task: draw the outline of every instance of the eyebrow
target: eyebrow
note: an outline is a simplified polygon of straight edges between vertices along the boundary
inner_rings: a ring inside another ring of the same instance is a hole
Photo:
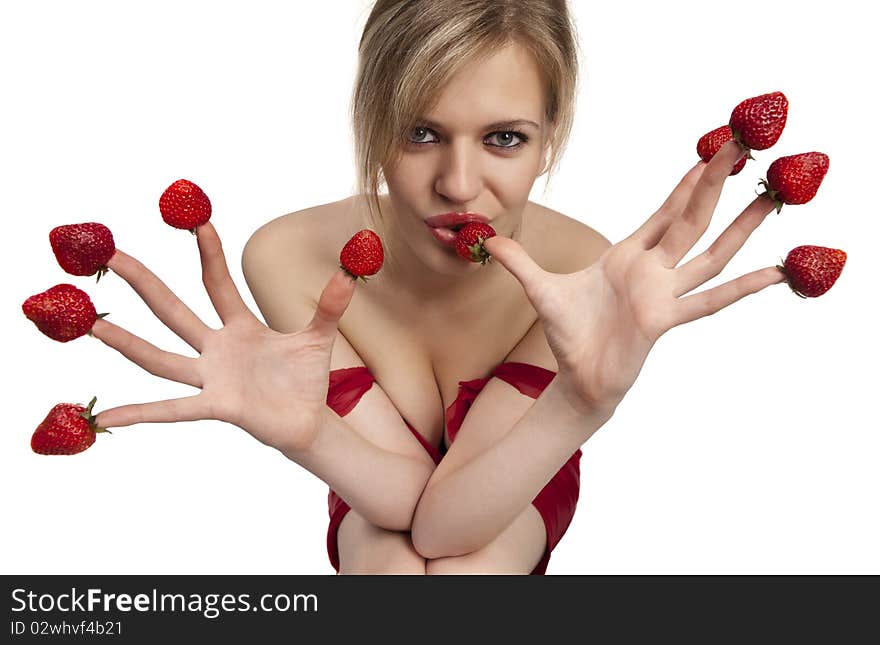
[[[484,129],[489,130],[503,129],[523,126],[524,125],[529,125],[538,130],[540,130],[540,126],[536,123],[532,121],[524,119],[508,119],[494,122],[485,126]],[[426,126],[442,130],[445,129],[441,124],[426,118],[421,118],[417,121]]]

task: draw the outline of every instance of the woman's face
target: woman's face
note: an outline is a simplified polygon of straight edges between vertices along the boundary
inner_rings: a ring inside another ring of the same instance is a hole
[[[433,216],[451,212],[469,212],[483,215],[500,235],[518,237],[524,208],[534,181],[543,172],[548,134],[544,118],[545,91],[537,64],[523,48],[513,45],[496,52],[489,58],[469,66],[449,83],[433,111],[425,115],[416,127],[408,133],[399,162],[385,171],[393,214],[392,228],[399,247],[403,245],[430,270],[446,274],[457,275],[478,270],[480,265],[460,259],[452,246],[437,239],[425,221]]]

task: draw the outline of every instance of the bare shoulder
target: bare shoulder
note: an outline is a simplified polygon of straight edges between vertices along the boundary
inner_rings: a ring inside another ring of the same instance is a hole
[[[544,269],[556,273],[571,273],[585,268],[593,263],[605,250],[611,246],[611,242],[595,229],[574,218],[542,205],[530,202],[533,209],[534,228],[540,241],[541,255],[534,258]]]
[[[315,206],[276,217],[257,228],[244,246],[241,262],[243,274],[256,303],[270,327],[277,329],[290,326],[293,322],[284,313],[287,309],[284,301],[298,300],[305,305],[316,304],[321,287],[336,268],[331,249],[335,246],[335,232],[346,227],[340,225],[340,218],[344,217],[348,198],[339,201]]]
[[[325,232],[339,226],[339,216],[351,198],[319,205],[282,215],[265,223],[255,230],[246,244],[243,255],[250,260],[257,261],[268,256],[273,260],[281,259],[271,255],[280,254],[289,257],[294,256],[299,257],[305,252],[312,251],[320,253],[323,249],[315,243],[326,239]]]

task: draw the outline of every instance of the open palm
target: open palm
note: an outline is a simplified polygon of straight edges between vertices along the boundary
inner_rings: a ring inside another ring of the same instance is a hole
[[[147,422],[168,422],[210,419],[225,421],[243,428],[260,441],[283,451],[305,449],[313,440],[326,407],[331,352],[339,320],[351,300],[355,286],[341,269],[332,277],[322,293],[314,317],[304,330],[283,335],[267,327],[246,307],[228,271],[220,240],[210,221],[197,229],[204,285],[224,327],[214,330],[201,321],[160,279],[134,258],[118,250],[107,265],[131,284],[158,318],[200,354],[195,358],[164,351],[107,320],[98,319],[91,330],[93,335],[154,375],[202,389],[199,394],[189,397],[121,406],[100,412],[96,421],[100,427],[115,427]]]
[[[765,197],[756,198],[705,252],[678,266],[707,229],[725,181],[742,152],[737,143],[727,143],[708,164],[700,162],[688,172],[663,205],[632,235],[607,249],[589,268],[570,274],[556,274],[543,271],[515,241],[499,235],[486,241],[486,249],[519,280],[542,322],[548,343],[558,363],[557,379],[576,404],[590,410],[613,410],[634,383],[655,341],[669,329],[716,312],[750,294],[785,279],[775,266],[757,270],[703,292],[685,295],[719,274],[772,209],[772,201]]]

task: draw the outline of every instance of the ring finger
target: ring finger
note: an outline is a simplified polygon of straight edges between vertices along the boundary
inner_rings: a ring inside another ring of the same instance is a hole
[[[119,352],[127,358],[152,374],[163,378],[201,388],[203,384],[196,368],[196,360],[182,355],[162,350],[139,337],[112,323],[103,319],[97,319],[91,330],[92,335]]]
[[[758,197],[734,220],[706,251],[690,260],[674,271],[676,282],[674,295],[678,297],[691,291],[719,274],[744,244],[748,238],[774,208],[773,201],[766,197]]]

